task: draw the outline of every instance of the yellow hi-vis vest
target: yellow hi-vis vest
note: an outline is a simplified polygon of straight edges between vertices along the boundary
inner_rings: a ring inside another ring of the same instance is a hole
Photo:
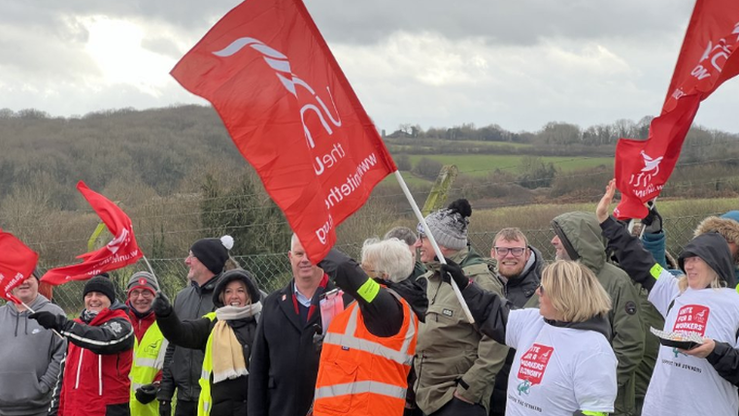
[[[415,351],[418,326],[417,318],[408,303],[391,291],[402,304],[404,313],[403,323],[398,334],[390,337],[378,337],[370,333],[366,327],[358,304],[355,302],[333,319],[324,338],[314,399],[313,414],[317,416],[337,416],[342,415],[365,416],[379,416],[402,415],[404,409],[407,384],[407,378]]]
[[[199,380],[200,389],[201,387],[198,403],[198,416],[209,416],[212,406],[212,402],[210,378],[213,368],[212,345],[213,341],[212,330],[207,341],[201,373],[201,377]],[[204,315],[204,318],[209,318],[211,322],[215,320],[216,316],[215,311]]]
[[[158,372],[162,369],[166,350],[168,342],[163,336],[156,322],[154,322],[147,330],[140,343],[134,336],[135,342],[131,369],[129,375],[131,383],[130,406],[131,416],[158,416],[158,401],[155,400],[147,404],[140,403],[135,397],[135,390],[142,386],[153,382]]]

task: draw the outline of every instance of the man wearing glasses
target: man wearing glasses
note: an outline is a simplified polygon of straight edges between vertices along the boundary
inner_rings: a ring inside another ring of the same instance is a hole
[[[496,234],[491,252],[491,257],[497,260],[497,278],[503,286],[503,293],[505,298],[518,308],[533,307],[538,307],[538,297],[534,295],[540,283],[540,274],[546,264],[540,252],[529,245],[526,237],[519,228],[504,228]],[[508,376],[515,356],[515,350],[511,349],[502,368],[496,377],[490,404],[490,416],[501,416],[505,415]]]

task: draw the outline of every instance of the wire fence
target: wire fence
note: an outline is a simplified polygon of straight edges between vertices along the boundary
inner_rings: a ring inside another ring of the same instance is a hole
[[[292,277],[290,264],[286,252],[243,256],[236,255],[232,257],[243,268],[252,272],[260,288],[268,293],[283,287]],[[188,284],[187,275],[188,270],[183,258],[169,258],[167,259],[148,259],[159,281],[162,291],[171,298]],[[683,247],[693,236],[694,229],[705,216],[690,216],[675,218],[665,218],[663,222],[667,237],[667,250],[674,255],[679,254]],[[71,282],[53,289],[53,300],[69,314],[76,314],[83,309],[82,294],[84,282]],[[552,229],[539,229],[523,230],[529,240],[529,244],[539,249],[546,260],[552,260],[554,256],[554,249],[550,242],[554,235]],[[118,298],[125,301],[125,290],[128,279],[134,272],[147,269],[144,261],[139,263],[110,273],[111,277],[116,284]],[[488,257],[496,234],[498,230],[471,233],[469,237],[471,246],[484,257]],[[340,250],[357,259],[360,254],[361,242],[336,246]]]

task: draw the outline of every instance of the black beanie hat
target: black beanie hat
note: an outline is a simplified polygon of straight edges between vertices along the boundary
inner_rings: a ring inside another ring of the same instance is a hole
[[[200,262],[204,264],[206,268],[216,275],[223,271],[225,263],[229,257],[229,251],[233,246],[233,238],[227,234],[219,239],[215,238],[208,238],[199,240],[194,243],[190,249],[192,253]]]
[[[101,293],[109,298],[111,304],[115,303],[116,298],[115,293],[115,287],[112,281],[105,275],[98,275],[87,281],[84,287],[83,292],[83,299],[88,293],[93,292],[97,292]]]

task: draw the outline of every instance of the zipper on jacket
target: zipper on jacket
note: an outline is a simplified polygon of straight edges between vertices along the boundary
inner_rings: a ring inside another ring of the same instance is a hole
[[[102,356],[98,354],[98,366],[99,386],[99,396],[103,397],[103,392],[102,371]]]
[[[76,377],[75,385],[75,389],[79,389],[79,384],[80,374],[83,356],[84,354],[84,350],[80,349],[80,356],[78,362]]]

